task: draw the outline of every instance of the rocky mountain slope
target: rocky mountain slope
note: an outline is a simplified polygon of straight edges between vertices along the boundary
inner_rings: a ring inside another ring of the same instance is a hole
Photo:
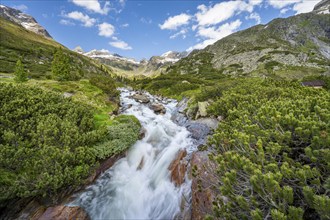
[[[11,21],[16,23],[29,30],[48,38],[52,38],[51,36],[44,27],[43,27],[31,16],[22,12],[22,11],[12,8],[2,5],[0,5],[0,17],[4,17],[3,18]]]
[[[12,21],[13,17],[8,16],[4,19],[1,15],[0,20],[0,31],[1,35],[0,44],[0,73],[13,73],[17,60],[21,57],[26,70],[28,71],[28,75],[33,78],[49,78],[51,73],[51,63],[55,52],[58,48],[62,48],[63,52],[69,56],[72,69],[79,74],[84,74],[86,77],[97,74],[106,74],[112,70],[110,68],[106,68],[94,60],[71,51],[51,38],[29,30],[14,21]],[[7,12],[17,12],[17,10],[1,6],[1,11],[5,10]],[[36,21],[33,17],[24,14],[24,16],[31,20]],[[45,29],[44,33],[48,33]]]
[[[330,57],[330,28],[329,24],[330,20],[329,9],[330,1],[326,0],[319,3],[311,13],[301,14],[287,18],[278,18],[265,25],[259,25],[233,34],[227,37],[222,39],[200,51],[194,51],[186,58],[179,61],[172,67],[168,70],[183,74],[187,73],[203,75],[206,66],[213,68],[218,72],[238,76],[246,75],[251,76],[266,76],[275,75],[281,77],[296,78],[313,73],[323,73],[329,71]]]
[[[139,62],[131,58],[127,58],[116,54],[112,54],[107,50],[103,49],[99,50],[93,50],[88,52],[84,52],[81,47],[77,46],[73,51],[94,59],[99,61],[101,63],[109,66],[117,70],[118,75],[135,76],[133,77],[146,76],[152,76],[165,70],[169,65],[173,64],[183,58],[189,54],[186,52],[179,52],[169,51],[159,56],[153,56],[148,60],[144,59]]]

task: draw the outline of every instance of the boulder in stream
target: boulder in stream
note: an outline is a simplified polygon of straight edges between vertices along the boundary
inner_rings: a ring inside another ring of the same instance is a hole
[[[185,156],[187,155],[187,151],[184,149],[185,150],[181,150],[177,153],[176,157],[171,163],[168,168],[170,170],[171,176],[171,180],[176,186],[180,186],[184,181],[185,179],[185,175],[187,168],[187,161],[184,160]]]
[[[144,103],[145,104],[150,102],[150,100],[147,95],[143,94],[135,94],[131,97],[136,101],[142,103]]]
[[[166,110],[164,106],[158,103],[154,103],[150,105],[150,109],[151,109],[157,114],[165,114],[166,112]]]

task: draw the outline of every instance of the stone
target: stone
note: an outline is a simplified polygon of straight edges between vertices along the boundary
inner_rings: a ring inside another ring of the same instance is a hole
[[[184,181],[187,168],[187,161],[184,161],[185,156],[187,155],[187,151],[184,149],[185,150],[181,150],[177,153],[176,157],[171,163],[168,168],[170,170],[171,180],[175,185],[176,186],[181,186]]]
[[[191,169],[190,173],[192,173],[192,184],[191,188],[192,192],[192,205],[191,203],[192,208],[191,219],[200,220],[204,219],[206,215],[212,215],[213,213],[212,207],[213,207],[212,203],[216,198],[217,195],[219,195],[219,191],[216,187],[212,187],[217,183],[216,169],[217,167],[214,162],[209,160],[207,151],[201,152],[194,152],[191,159]]]
[[[139,132],[139,140],[141,140],[145,137],[147,130],[143,127],[142,126]]]
[[[69,98],[73,96],[74,94],[73,93],[65,92],[63,94],[64,99],[65,98]]]
[[[197,119],[196,122],[199,123],[204,124],[209,127],[209,128],[213,130],[217,129],[219,122],[217,119],[213,118],[199,118],[201,119]]]
[[[156,103],[154,103],[150,105],[150,109],[151,109],[157,114],[165,114],[166,112],[166,110],[164,106],[160,104]]]
[[[187,130],[191,132],[191,135],[193,139],[200,140],[205,139],[206,137],[210,132],[210,128],[206,125],[201,123],[195,122],[188,122],[186,126]]]
[[[145,104],[150,102],[150,99],[146,96],[148,95],[142,94],[135,94],[131,97],[136,101],[142,103],[144,103]]]
[[[74,219],[81,220],[88,220],[90,219],[87,213],[80,207],[72,207],[60,205],[60,206],[51,207],[47,208],[45,212],[37,219],[40,220],[55,220],[59,219],[64,220]]]
[[[209,105],[209,103],[207,102],[198,102],[198,112],[199,116],[204,117],[208,116],[207,115],[207,108]]]

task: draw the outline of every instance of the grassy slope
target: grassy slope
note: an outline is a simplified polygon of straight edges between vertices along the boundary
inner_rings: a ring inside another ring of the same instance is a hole
[[[328,27],[329,15],[317,15],[312,13],[308,13],[284,19],[276,19],[266,25],[259,25],[233,34],[216,42],[202,50],[193,52],[187,57],[181,60],[167,70],[173,72],[201,75],[206,74],[205,67],[217,69],[219,72],[234,76],[268,76],[266,77],[297,79],[313,74],[319,74],[328,70],[330,60],[320,53],[322,47],[326,47],[330,43]]]
[[[49,78],[51,70],[50,70],[54,52],[57,48],[61,47],[65,53],[69,55],[71,59],[71,66],[77,71],[83,71],[87,77],[97,74],[106,74],[112,71],[108,68],[101,68],[101,66],[98,62],[71,51],[55,41],[51,39],[47,39],[16,24],[0,17],[0,73],[10,73],[14,72],[15,64],[19,57],[23,57],[23,63],[28,71],[30,76],[34,78]]]

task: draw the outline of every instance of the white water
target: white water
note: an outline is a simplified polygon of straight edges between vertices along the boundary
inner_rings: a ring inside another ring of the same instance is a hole
[[[188,153],[194,151],[194,145],[186,128],[177,125],[170,120],[171,115],[177,103],[173,99],[164,105],[166,108],[166,115],[157,115],[144,104],[141,104],[128,97],[134,93],[123,89],[121,92],[121,99],[122,105],[132,104],[132,106],[123,113],[133,115],[139,119],[142,125],[146,130],[146,135],[143,139],[136,142],[129,151],[126,157],[118,161],[112,168],[108,170],[97,180],[95,184],[89,187],[71,204],[83,207],[88,213],[92,219],[173,219],[180,211],[180,206],[183,198],[190,198],[190,181],[186,179],[185,183],[176,188],[170,180],[170,173],[168,169],[169,165],[175,158],[177,152],[181,149],[186,149]],[[143,165],[141,169],[137,169],[143,159]]]

